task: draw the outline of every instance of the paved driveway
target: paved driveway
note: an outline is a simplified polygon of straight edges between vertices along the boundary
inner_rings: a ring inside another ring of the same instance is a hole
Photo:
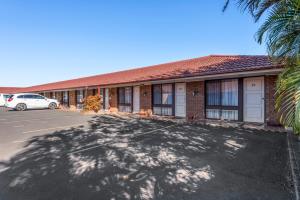
[[[264,199],[279,200],[292,199],[291,188],[288,180],[289,172],[286,138],[285,134],[229,128],[216,128],[205,126],[185,124],[178,124],[168,121],[145,120],[133,118],[106,116],[83,117],[76,113],[40,111],[41,116],[59,116],[63,119],[70,114],[81,123],[87,122],[89,125],[77,126],[63,130],[45,130],[22,143],[23,150],[9,160],[0,163],[0,199],[9,200],[78,199],[82,200],[93,199],[190,199],[212,200],[221,199]],[[16,135],[19,127],[10,127],[0,122],[1,138],[10,133]],[[25,115],[36,111],[21,112],[4,114],[7,118],[13,115]],[[42,126],[43,121],[36,120],[36,126]],[[44,127],[50,124],[44,122]],[[59,119],[56,123],[63,123]],[[79,122],[70,120],[74,124]],[[27,134],[21,131],[18,134]],[[7,131],[3,132],[3,126]],[[14,136],[11,142],[17,138]],[[7,144],[10,139],[6,139]]]
[[[2,107],[0,107],[0,160],[7,160],[9,159],[18,152],[22,150],[25,143],[34,136],[43,135],[50,133],[52,133],[57,130],[61,130],[66,129],[70,127],[87,126],[90,116],[83,116],[78,113],[47,110],[34,110],[21,112],[9,110]]]

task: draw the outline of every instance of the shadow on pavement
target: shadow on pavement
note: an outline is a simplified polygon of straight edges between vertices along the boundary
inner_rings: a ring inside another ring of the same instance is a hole
[[[13,158],[7,163],[0,163],[0,199],[4,200],[83,199],[205,199],[290,199],[290,194],[287,179],[288,173],[286,143],[284,134],[228,128],[218,128],[188,124],[178,124],[168,121],[151,120],[126,117],[107,116],[96,116],[89,122],[90,126],[88,130],[78,127],[32,138],[24,147],[24,151]]]

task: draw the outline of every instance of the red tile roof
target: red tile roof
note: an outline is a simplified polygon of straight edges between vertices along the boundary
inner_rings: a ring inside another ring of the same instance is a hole
[[[10,93],[8,94],[13,93],[15,93],[20,91],[24,89],[25,88],[15,87],[0,87],[0,93]]]
[[[25,92],[27,92],[57,90],[72,88],[77,88],[89,86],[103,86],[138,82],[179,78],[198,76],[229,73],[262,70],[280,68],[280,66],[273,65],[267,56],[237,56],[215,55],[208,56],[197,58],[162,64],[139,68],[128,70],[105,74],[69,80],[45,84],[26,88]]]

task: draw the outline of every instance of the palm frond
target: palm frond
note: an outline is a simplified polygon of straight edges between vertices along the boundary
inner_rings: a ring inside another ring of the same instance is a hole
[[[279,115],[279,119],[281,123],[288,127],[292,127],[296,133],[300,133],[300,67],[299,65],[295,67],[293,66],[285,69],[283,73],[279,77],[277,83],[276,100],[275,107]]]
[[[254,17],[255,21],[258,21],[265,12],[278,4],[287,0],[226,0],[223,7],[223,12],[227,9],[230,3],[231,2],[233,1],[237,3],[240,8],[244,11],[247,11]]]

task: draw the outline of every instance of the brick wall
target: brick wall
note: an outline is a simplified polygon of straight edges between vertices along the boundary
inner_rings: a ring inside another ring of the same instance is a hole
[[[186,90],[187,94],[186,99],[186,106],[187,120],[201,120],[205,119],[205,107],[204,109],[205,103],[205,99],[204,88],[205,86],[204,81],[199,81],[197,82],[188,82],[186,85]],[[195,95],[192,93],[196,92],[196,94]]]
[[[151,85],[144,85],[140,86],[140,114],[149,115],[153,114],[152,113],[152,89]]]
[[[87,92],[87,96],[86,94],[87,98],[89,96],[93,96],[93,89],[88,89]]]
[[[76,108],[76,94],[75,90],[71,90],[73,91],[69,91],[69,104],[70,110],[75,110]]]
[[[50,98],[51,98],[50,93],[51,92],[45,92],[45,97]]]
[[[112,112],[116,112],[118,111],[117,98],[117,88],[110,88],[109,91],[109,101],[110,109],[108,109]]]
[[[277,76],[275,75],[271,75],[273,76],[265,76],[265,121],[269,125],[279,125],[278,115],[277,114],[275,110],[275,98],[276,84]]]
[[[60,102],[58,103],[62,103],[62,96],[61,92],[56,92],[56,95],[55,93],[56,99]]]

